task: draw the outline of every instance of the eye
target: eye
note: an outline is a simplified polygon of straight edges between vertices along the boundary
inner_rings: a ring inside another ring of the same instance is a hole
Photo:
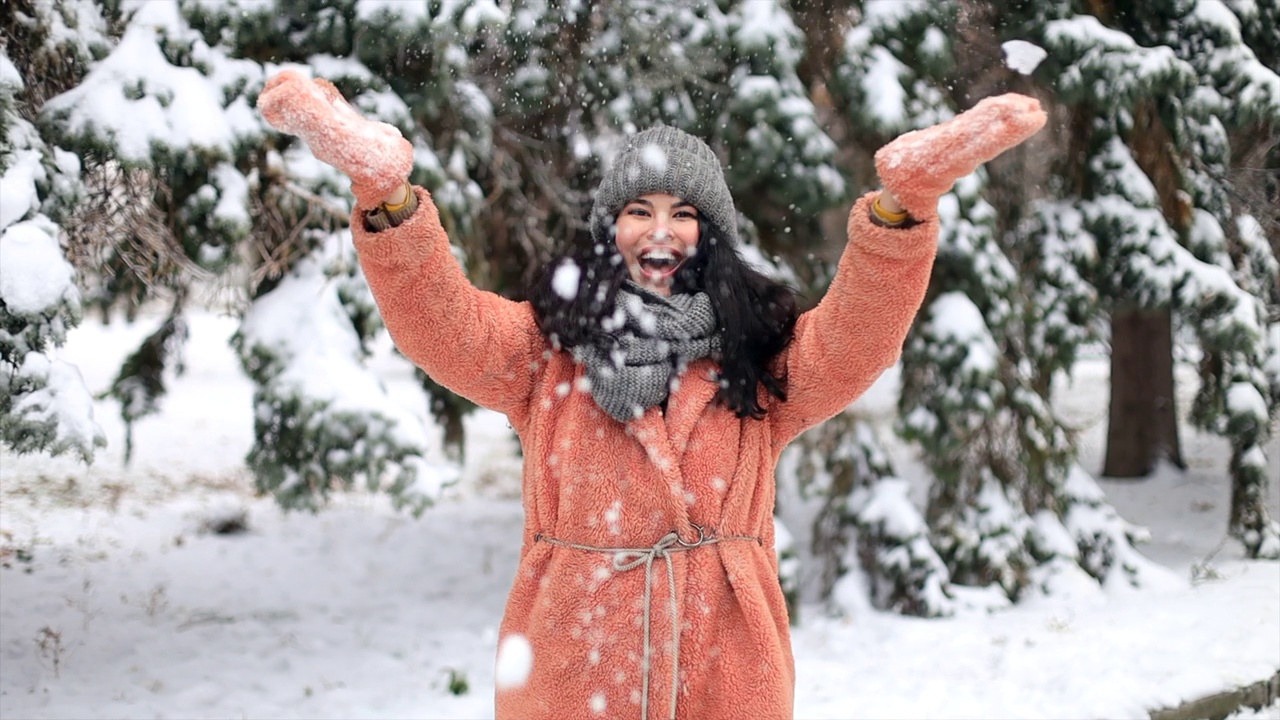
[[[649,213],[648,209],[642,206],[631,206],[624,210],[624,214],[640,217],[648,217]]]
[[[675,211],[674,217],[682,219],[697,219],[698,216],[696,211],[685,209]]]

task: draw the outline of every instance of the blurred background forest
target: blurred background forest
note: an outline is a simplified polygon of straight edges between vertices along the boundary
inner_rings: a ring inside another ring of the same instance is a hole
[[[313,159],[301,142],[270,130],[252,108],[267,76],[284,65],[332,80],[362,113],[397,126],[416,146],[413,181],[432,191],[460,261],[476,285],[519,300],[536,268],[585,227],[593,189],[625,136],[661,121],[702,136],[721,156],[738,207],[744,255],[816,303],[843,248],[845,217],[854,198],[877,187],[871,155],[896,135],[947,119],[990,95],[1013,90],[1038,97],[1051,116],[1046,131],[962,181],[941,201],[942,242],[928,297],[903,351],[897,433],[917,446],[933,478],[923,508],[907,500],[873,430],[850,412],[808,433],[784,455],[779,470],[822,504],[811,532],[827,595],[854,565],[866,570],[877,607],[926,616],[949,614],[953,585],[992,586],[1013,599],[1057,572],[1082,572],[1100,583],[1142,581],[1133,531],[1114,511],[1078,459],[1074,428],[1051,409],[1053,388],[1087,349],[1109,353],[1112,377],[1104,476],[1142,478],[1164,462],[1180,465],[1179,416],[1230,443],[1230,534],[1249,557],[1280,558],[1280,526],[1266,511],[1267,449],[1280,407],[1280,8],[1275,0],[707,0],[339,0],[176,0],[170,1],[8,0],[0,13],[1,268],[0,301],[0,441],[18,452],[70,452],[91,461],[103,437],[84,413],[88,392],[53,353],[73,325],[163,306],[163,320],[124,363],[110,389],[127,424],[154,413],[164,401],[166,377],[182,368],[185,314],[193,307],[218,307],[243,319],[232,342],[255,387],[255,443],[246,460],[258,487],[289,508],[321,509],[332,492],[362,486],[385,492],[410,512],[428,512],[436,489],[421,481],[424,447],[420,421],[394,409],[364,362],[383,329],[348,242],[351,200],[345,178]],[[430,408],[457,463],[469,404],[420,376]],[[1190,409],[1174,403],[1175,366],[1194,366],[1199,383]],[[37,302],[12,290],[19,274],[47,290]]]

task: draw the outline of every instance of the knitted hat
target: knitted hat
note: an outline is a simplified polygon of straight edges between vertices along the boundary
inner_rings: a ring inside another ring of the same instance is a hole
[[[612,229],[616,216],[626,203],[648,193],[668,193],[694,205],[705,219],[714,224],[730,240],[737,240],[736,211],[718,158],[708,145],[694,136],[675,128],[661,125],[646,130],[631,137],[602,180],[596,194],[592,215],[592,235],[596,243],[612,242]]]

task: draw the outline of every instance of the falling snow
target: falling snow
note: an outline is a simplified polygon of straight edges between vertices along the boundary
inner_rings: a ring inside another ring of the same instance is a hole
[[[1006,66],[1015,71],[1025,75],[1030,75],[1047,56],[1047,51],[1040,47],[1029,42],[1020,40],[1012,40],[1001,44],[1004,52]]]
[[[500,689],[505,689],[522,687],[526,682],[534,662],[532,646],[524,635],[512,634],[505,637],[499,645],[495,667],[495,686]]]
[[[571,260],[566,260],[555,269],[552,279],[552,288],[557,295],[566,300],[571,300],[575,298],[578,291],[581,275],[581,270],[578,265]]]

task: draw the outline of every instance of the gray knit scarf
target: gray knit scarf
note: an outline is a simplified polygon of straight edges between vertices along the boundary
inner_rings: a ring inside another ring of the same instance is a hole
[[[596,344],[576,346],[573,351],[575,359],[585,366],[592,396],[600,408],[621,423],[639,416],[645,410],[666,401],[674,381],[690,362],[719,352],[720,346],[713,309],[706,293],[680,294],[664,297],[627,281],[618,293],[614,313],[603,319],[602,326],[605,336]]]

